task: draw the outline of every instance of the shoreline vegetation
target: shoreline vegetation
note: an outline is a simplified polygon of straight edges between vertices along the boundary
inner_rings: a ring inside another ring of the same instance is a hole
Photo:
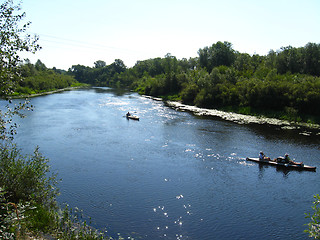
[[[9,93],[4,96],[7,98],[27,98],[45,95],[55,93],[81,87],[88,85],[84,83],[80,83],[71,75],[67,74],[67,72],[63,70],[59,70],[55,68],[50,69],[46,67],[44,63],[39,60],[33,65],[28,59],[19,66],[18,74],[16,77],[20,77],[23,79],[16,81]]]

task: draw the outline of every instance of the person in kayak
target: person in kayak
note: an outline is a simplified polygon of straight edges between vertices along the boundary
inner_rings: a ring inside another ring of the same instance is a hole
[[[270,158],[265,156],[265,154],[261,151],[260,150],[259,159],[259,160],[266,161],[270,161]]]
[[[284,158],[284,162],[287,163],[291,163],[292,161],[287,153],[286,153]]]
[[[297,165],[303,165],[303,162],[295,162],[290,159],[289,154],[286,153],[283,159],[282,157],[281,157],[277,159],[277,162],[286,163]]]
[[[284,158],[287,164],[288,163],[298,165],[303,165],[303,162],[296,162],[291,160],[288,154],[285,154],[285,158]]]
[[[128,112],[127,111],[126,117],[129,117],[131,114]]]
[[[292,162],[288,154],[287,153],[283,156],[285,157],[279,157],[277,158],[277,162],[284,163],[291,163]]]

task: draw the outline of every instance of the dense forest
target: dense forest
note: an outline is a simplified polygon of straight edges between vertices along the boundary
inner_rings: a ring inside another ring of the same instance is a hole
[[[131,68],[127,68],[119,58],[109,65],[100,60],[95,62],[93,68],[81,65],[75,65],[68,70],[68,74],[73,75],[77,81],[98,86],[121,87],[128,87],[142,94],[182,101],[184,103],[209,108],[216,108],[250,114],[260,114],[297,121],[319,122],[320,116],[320,61],[320,44],[308,43],[304,47],[296,48],[290,46],[284,47],[277,51],[271,50],[265,57],[257,54],[251,55],[234,50],[231,43],[219,41],[211,46],[199,49],[198,57],[180,60],[168,53],[162,58],[157,58],[139,61]]]

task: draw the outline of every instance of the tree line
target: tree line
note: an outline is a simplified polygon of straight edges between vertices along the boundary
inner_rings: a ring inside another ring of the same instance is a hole
[[[265,57],[257,54],[251,55],[234,50],[231,43],[219,41],[211,46],[199,49],[198,57],[178,59],[168,53],[162,58],[157,58],[138,61],[132,68],[127,68],[122,61],[118,59],[108,67],[102,60],[96,62],[93,68],[77,65],[69,69],[68,73],[74,76],[77,81],[101,86],[120,87],[128,87],[142,94],[179,100],[184,103],[209,108],[218,108],[252,114],[275,114],[275,117],[285,118],[298,121],[319,121],[320,111],[318,107],[320,103],[320,44],[308,43],[304,47],[296,48],[290,46],[284,47],[277,51],[271,50]]]
[[[73,76],[69,74],[65,71],[54,68],[51,69],[46,67],[46,65],[39,60],[33,65],[27,58],[19,67],[19,75],[24,80],[20,81],[17,81],[17,85],[15,87],[14,91],[14,95],[29,94],[52,91],[52,90],[61,89],[76,85],[78,83]]]
[[[123,80],[118,79],[119,75],[127,69],[122,60],[117,59],[111,64],[107,66],[105,62],[101,60],[96,61],[93,68],[81,65],[73,65],[71,69],[68,70],[69,74],[74,76],[76,80],[82,83],[85,83],[97,86],[101,86],[118,87],[125,85],[131,84],[125,80],[127,79],[121,79]]]

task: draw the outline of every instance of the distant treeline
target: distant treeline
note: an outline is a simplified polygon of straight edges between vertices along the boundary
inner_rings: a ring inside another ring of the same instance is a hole
[[[56,69],[57,68],[50,69],[46,67],[44,63],[42,63],[39,59],[35,64],[31,64],[29,60],[26,60],[20,67],[20,74],[24,80],[18,83],[14,90],[16,96],[17,95],[31,94],[50,91],[54,90],[66,88],[77,84],[78,83],[73,76],[69,74],[65,71]]]
[[[108,65],[103,61],[99,60],[95,62],[93,68],[81,65],[73,65],[71,69],[68,70],[69,74],[73,75],[78,82],[90,84],[96,86],[100,86],[117,87],[126,86],[126,87],[131,85],[133,81],[131,81],[122,76],[120,78],[120,74],[128,70],[121,59],[116,59],[112,64]]]
[[[110,65],[100,60],[96,62],[93,68],[80,65],[75,65],[67,71],[74,76],[77,81],[101,86],[120,87],[129,87],[143,94],[177,100],[200,107],[226,109],[251,114],[257,113],[272,114],[276,116],[292,120],[319,121],[320,113],[320,44],[310,43],[301,48],[283,47],[277,51],[271,50],[266,56],[252,55],[235,51],[230,42],[218,42],[210,46],[198,50],[198,57],[180,60],[168,53],[164,58],[157,58],[139,61],[132,68],[127,68],[122,61],[118,59]]]

